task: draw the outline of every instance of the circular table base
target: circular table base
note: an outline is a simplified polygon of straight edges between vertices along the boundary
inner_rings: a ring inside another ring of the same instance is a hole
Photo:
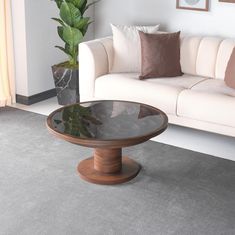
[[[107,185],[111,185],[123,183],[129,181],[138,175],[139,172],[141,168],[139,164],[133,160],[127,157],[122,157],[122,169],[120,172],[113,174],[105,174],[98,171],[94,169],[94,161],[93,157],[84,160],[80,162],[77,168],[79,174],[81,178],[89,182],[97,184]]]

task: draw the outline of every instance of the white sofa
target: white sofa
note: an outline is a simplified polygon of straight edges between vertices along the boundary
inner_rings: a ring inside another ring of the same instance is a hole
[[[148,104],[156,107],[162,110],[168,115],[170,123],[235,137],[235,90],[227,87],[223,81],[228,60],[235,45],[235,40],[210,37],[200,37],[188,36],[181,39],[181,65],[184,75],[179,77],[171,78],[160,78],[155,79],[139,80],[137,73],[119,73],[113,74],[109,73],[113,58],[113,46],[112,37],[86,42],[80,44],[80,93],[81,101],[99,100],[104,99],[126,100],[135,101]]]

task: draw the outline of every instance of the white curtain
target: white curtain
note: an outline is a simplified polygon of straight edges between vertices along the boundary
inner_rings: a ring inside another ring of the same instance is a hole
[[[15,102],[15,77],[14,66],[13,47],[12,26],[11,9],[11,5],[10,0],[0,0],[0,106],[10,105],[11,104]]]

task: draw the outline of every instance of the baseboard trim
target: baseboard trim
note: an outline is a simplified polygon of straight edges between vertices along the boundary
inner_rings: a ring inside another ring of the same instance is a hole
[[[50,89],[52,90],[48,90],[34,95],[30,96],[29,97],[16,94],[16,102],[22,104],[27,105],[31,105],[38,102],[51,98],[56,96],[56,89]]]

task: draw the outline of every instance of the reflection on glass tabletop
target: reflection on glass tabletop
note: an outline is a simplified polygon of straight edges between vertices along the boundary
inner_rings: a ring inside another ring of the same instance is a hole
[[[113,140],[117,140],[133,138],[148,135],[153,135],[166,129],[167,125],[167,116],[161,111],[156,108],[143,104],[124,101],[94,101],[90,102],[85,102],[63,107],[53,112],[48,118],[48,124],[49,128],[58,133],[78,138],[84,139]]]

